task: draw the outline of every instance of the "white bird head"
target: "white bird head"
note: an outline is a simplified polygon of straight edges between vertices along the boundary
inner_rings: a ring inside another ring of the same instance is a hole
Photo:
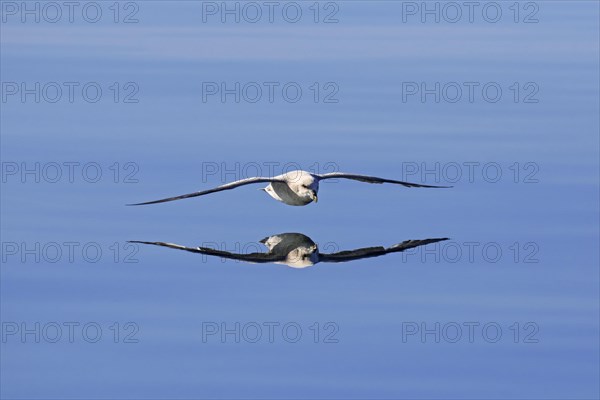
[[[311,246],[305,247],[298,247],[289,252],[284,262],[279,262],[280,264],[284,264],[290,267],[299,269],[313,266],[319,262],[319,253],[316,244]]]
[[[318,199],[319,181],[311,174],[305,171],[295,170],[282,175],[286,181],[288,186],[300,197],[308,199],[317,203]]]

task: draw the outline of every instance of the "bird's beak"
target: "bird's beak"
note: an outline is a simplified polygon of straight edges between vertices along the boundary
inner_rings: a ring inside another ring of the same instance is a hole
[[[310,192],[312,193],[312,197],[314,202],[317,203],[318,201],[318,197],[316,192],[314,191]]]

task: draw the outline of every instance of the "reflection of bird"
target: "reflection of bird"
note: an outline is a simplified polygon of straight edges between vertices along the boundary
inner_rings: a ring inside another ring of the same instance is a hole
[[[266,253],[254,253],[242,254],[202,247],[187,247],[175,244],[162,242],[130,241],[130,243],[140,243],[167,247],[197,253],[254,263],[272,263],[283,264],[295,268],[303,268],[312,266],[320,262],[343,262],[366,258],[382,256],[389,253],[400,252],[417,247],[446,240],[449,238],[438,238],[419,240],[407,240],[387,248],[381,246],[361,248],[328,254],[320,253],[317,244],[307,236],[299,233],[282,233],[265,238],[260,241],[269,249]]]
[[[389,183],[398,184],[408,187],[439,188],[444,188],[447,186],[432,186],[368,176],[343,173],[313,174],[305,171],[297,170],[273,177],[253,177],[240,180],[219,186],[215,188],[163,199],[141,203],[131,204],[129,205],[143,205],[161,203],[187,198],[200,196],[221,191],[233,189],[245,185],[257,183],[269,183],[269,185],[262,189],[266,192],[273,198],[286,204],[296,206],[302,206],[318,200],[317,195],[319,188],[319,181],[326,179],[339,178],[350,179],[370,183]]]

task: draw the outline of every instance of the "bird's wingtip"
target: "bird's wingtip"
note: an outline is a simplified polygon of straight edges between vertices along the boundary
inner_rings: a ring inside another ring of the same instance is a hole
[[[164,200],[158,200],[154,201],[151,201],[139,203],[135,203],[125,204],[125,206],[139,206],[153,204],[164,202]]]
[[[168,244],[169,243],[164,242],[148,241],[130,240],[126,242],[128,243],[137,244],[156,245],[160,246]]]
[[[450,238],[446,237],[442,238],[438,238],[426,239],[425,240],[432,242],[430,243],[434,243],[444,241],[450,240]]]

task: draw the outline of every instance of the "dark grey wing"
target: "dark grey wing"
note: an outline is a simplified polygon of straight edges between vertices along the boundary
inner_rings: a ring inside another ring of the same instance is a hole
[[[420,184],[402,181],[388,179],[370,176],[353,174],[344,173],[338,172],[329,173],[320,175],[317,174],[313,176],[316,176],[319,180],[337,178],[350,179],[359,181],[363,182],[380,184],[384,183],[388,183],[399,184],[408,187],[436,188],[450,188],[453,186],[437,186]]]
[[[157,200],[140,203],[131,204],[127,204],[128,206],[132,206],[153,204],[173,201],[188,198],[200,196],[213,193],[232,189],[249,184],[269,182],[279,182],[279,179],[263,177],[252,177],[225,184],[212,189],[171,197]]]
[[[252,253],[244,254],[234,253],[203,247],[188,247],[170,243],[162,242],[132,241],[128,241],[131,243],[146,244],[166,247],[196,253],[236,260],[238,260],[255,263],[268,263],[281,261],[285,260],[285,256],[278,255],[267,253]]]
[[[329,254],[320,253],[320,262],[343,262],[366,258],[376,257],[391,253],[400,252],[413,248],[442,241],[448,240],[448,238],[431,238],[433,239],[415,240],[408,240],[394,245],[388,248],[385,248],[381,246],[362,248]]]

